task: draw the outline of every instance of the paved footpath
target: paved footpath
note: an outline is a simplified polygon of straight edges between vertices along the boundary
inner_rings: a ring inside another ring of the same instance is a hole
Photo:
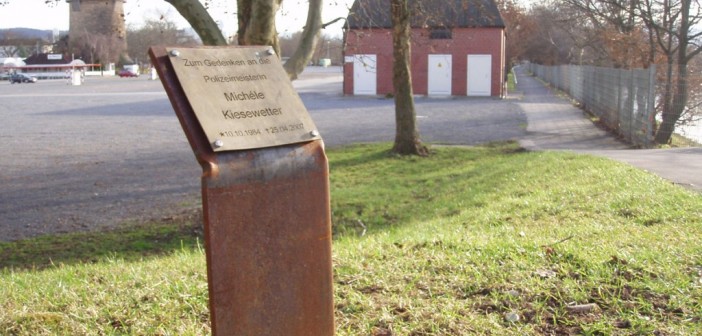
[[[583,111],[573,105],[568,101],[558,97],[536,79],[526,74],[523,69],[517,68],[518,90],[524,95],[518,104],[526,114],[528,125],[526,138],[520,140],[520,144],[529,150],[568,150],[602,156],[621,161],[651,172],[682,186],[702,192],[702,148],[652,149],[632,149],[603,130],[598,128],[584,116]]]

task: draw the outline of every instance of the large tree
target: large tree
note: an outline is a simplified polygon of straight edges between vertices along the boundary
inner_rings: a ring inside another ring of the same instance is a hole
[[[506,66],[510,66],[516,64],[519,60],[524,59],[524,56],[529,47],[530,42],[530,38],[539,24],[533,20],[531,16],[527,15],[527,9],[516,0],[498,0],[498,5],[505,24],[506,46]]]
[[[268,45],[273,46],[279,55],[280,49],[275,23],[275,17],[280,7],[282,0],[237,0],[237,14],[238,24],[237,41],[239,45]],[[291,79],[295,79],[309,61],[313,54],[320,34],[320,30],[325,26],[322,22],[322,0],[309,0],[307,21],[302,34],[301,42],[296,51],[284,66]],[[164,0],[172,5],[188,22],[198,34],[205,45],[222,46],[227,44],[227,40],[222,34],[217,24],[208,13],[204,5],[198,0]]]
[[[159,20],[154,19],[146,20],[143,26],[138,28],[128,27],[127,32],[127,37],[128,53],[137,63],[142,62],[146,62],[148,59],[147,50],[152,46],[162,45],[167,46],[194,46],[200,44],[194,37],[184,34],[176,25],[173,21],[164,18]]]
[[[342,64],[343,60],[341,52],[343,45],[343,40],[339,37],[322,34],[320,37],[311,59],[311,64],[318,64],[321,59],[331,59],[332,64]],[[280,39],[281,57],[289,57],[294,53],[300,43],[302,32],[297,32],[289,35],[281,35]]]
[[[299,46],[284,66],[291,79],[296,79],[298,74],[302,72],[314,53],[321,36],[321,29],[323,28],[322,19],[322,0],[309,0],[307,21],[305,26]]]
[[[659,100],[660,123],[657,128],[654,141],[659,144],[664,144],[669,142],[677,124],[681,121],[681,117],[690,111],[690,105],[698,106],[698,101],[690,102],[690,79],[689,64],[702,50],[702,32],[697,28],[702,21],[702,9],[697,1],[687,0],[562,0],[568,5],[578,9],[592,20],[589,21],[594,25],[613,28],[619,35],[601,34],[612,41],[610,50],[619,51],[620,65],[627,67],[648,65],[640,63],[658,63],[657,53],[661,55],[664,60],[661,67],[663,71],[663,91]],[[638,63],[632,63],[631,59],[638,59]],[[650,121],[656,124],[656,119]],[[644,49],[642,45],[649,45]]]
[[[655,136],[655,141],[661,145],[669,142],[677,124],[685,113],[689,103],[690,77],[688,67],[693,58],[702,53],[702,32],[698,27],[702,20],[702,13],[698,2],[690,0],[665,0],[661,1],[643,0],[642,5],[641,15],[655,34],[656,39],[668,60],[667,65],[665,90],[661,121]],[[674,66],[677,71],[673,71]]]
[[[428,149],[421,144],[416,122],[416,113],[413,96],[410,64],[411,51],[410,40],[411,29],[410,24],[410,11],[407,0],[390,0],[391,6],[393,49],[393,79],[395,106],[396,128],[396,134],[393,148],[394,152],[404,155],[428,155]]]
[[[580,18],[580,22],[568,26],[575,27],[576,31],[584,28],[590,33],[593,49],[597,54],[597,59],[601,65],[622,68],[647,67],[654,49],[646,35],[647,31],[643,29],[643,22],[636,14],[635,1],[625,0],[606,0],[602,1],[584,0],[564,0],[565,8],[569,8],[571,17]]]

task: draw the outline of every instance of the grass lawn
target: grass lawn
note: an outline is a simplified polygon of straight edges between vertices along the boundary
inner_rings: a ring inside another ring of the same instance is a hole
[[[388,153],[389,144],[362,145],[329,150],[334,235],[335,319],[338,335],[547,335],[564,334],[607,335],[702,335],[702,196],[627,165],[596,157],[554,152],[525,152],[512,142],[471,148],[435,147],[428,158],[394,156]],[[129,225],[117,232],[73,234],[0,244],[0,335],[200,335],[209,333],[204,252],[200,244],[198,215],[188,212],[159,222]]]

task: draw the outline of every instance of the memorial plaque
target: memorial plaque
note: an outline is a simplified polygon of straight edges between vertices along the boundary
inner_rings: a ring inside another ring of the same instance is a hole
[[[294,89],[278,58],[270,47],[248,47],[244,48],[166,48],[176,75],[195,114],[214,152],[270,147],[321,139],[315,126],[301,100]]]
[[[266,47],[231,47],[167,48],[159,46],[150,48],[149,54],[201,168],[203,223],[212,336],[240,335],[333,336],[334,329],[333,280],[331,246],[331,217],[328,166],[324,145],[306,111],[276,57],[268,54]]]

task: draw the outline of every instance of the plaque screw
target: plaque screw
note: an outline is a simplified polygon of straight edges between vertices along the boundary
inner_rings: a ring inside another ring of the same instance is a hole
[[[169,52],[170,56],[175,57],[176,57],[180,56],[180,52],[177,50],[172,50]]]
[[[310,132],[310,136],[313,137],[317,137],[319,136],[319,132],[317,130],[313,130]]]
[[[220,147],[224,146],[224,142],[220,139],[218,139],[214,141],[214,144],[213,142],[215,148],[222,148]]]
[[[270,48],[272,49],[268,49],[266,53],[267,53],[267,55],[271,56],[275,54],[275,53],[274,49]]]

